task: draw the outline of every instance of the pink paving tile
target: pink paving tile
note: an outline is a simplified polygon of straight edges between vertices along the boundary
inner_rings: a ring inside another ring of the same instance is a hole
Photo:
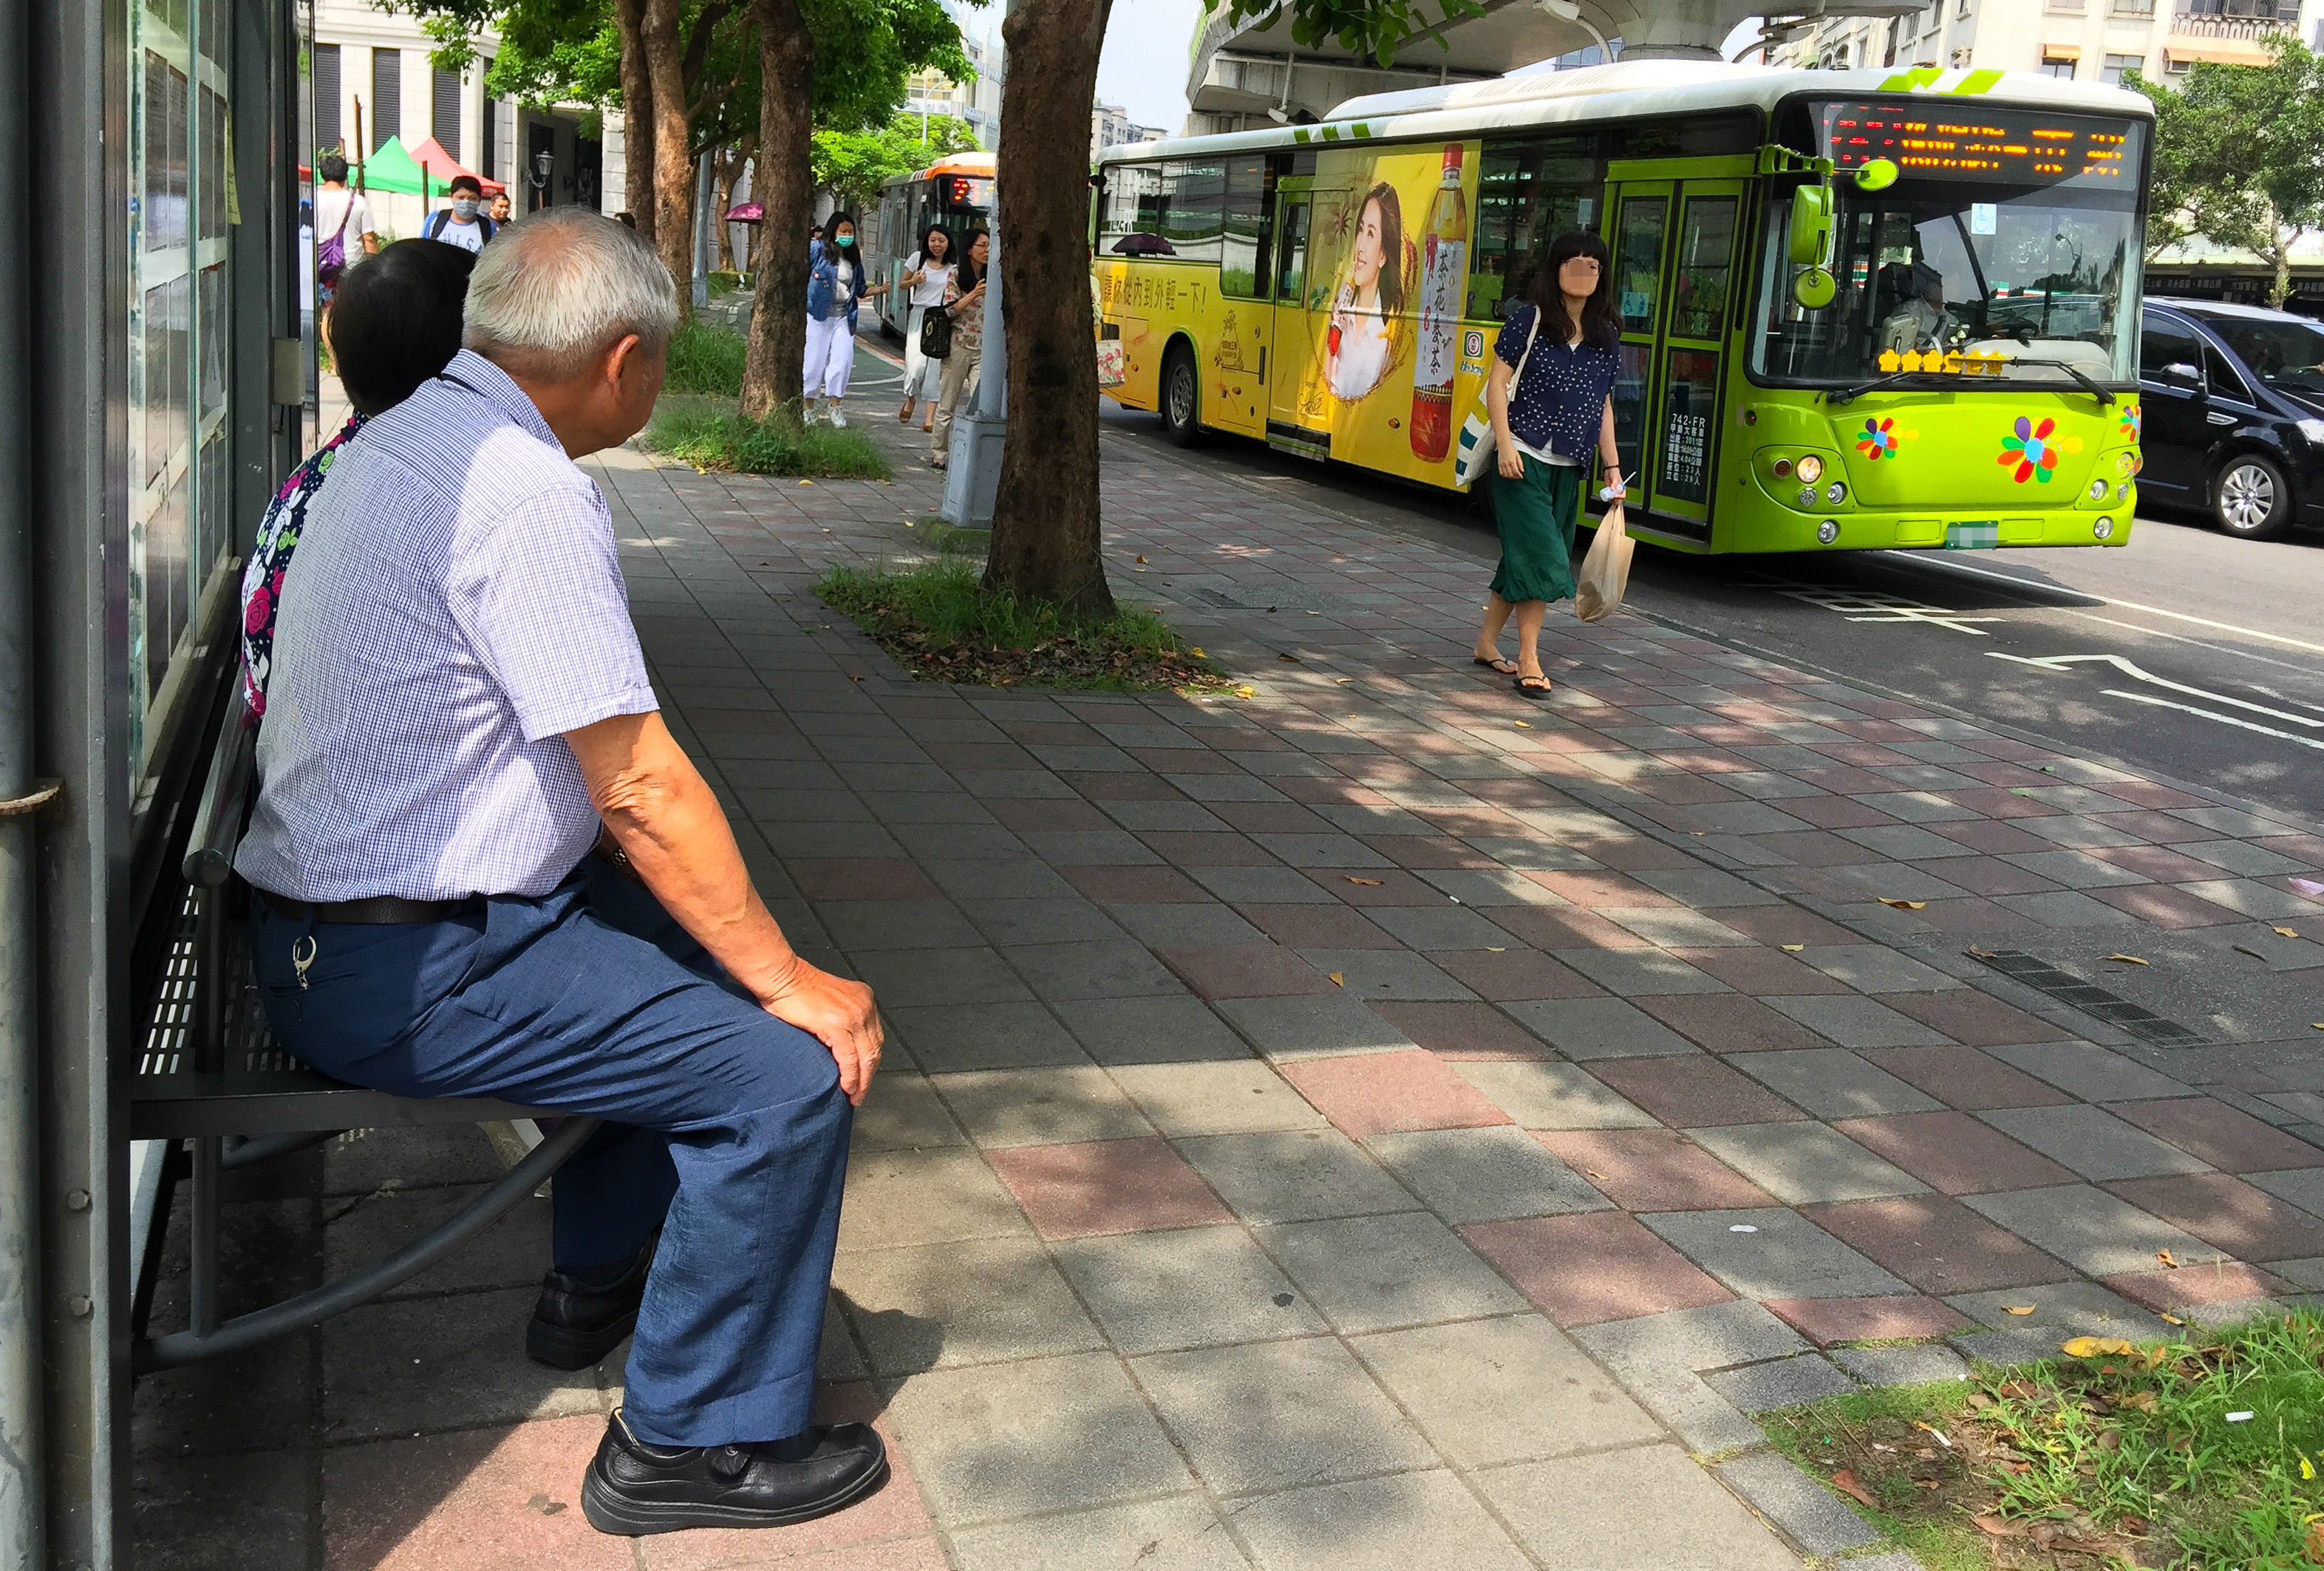
[[[1803,1208],[1803,1215],[1924,1293],[1945,1295],[2069,1280],[2077,1273],[1949,1197],[1926,1195],[1831,1204]]]
[[[1422,1047],[1449,1060],[1543,1060],[1557,1057],[1554,1049],[1488,1003],[1463,1002],[1379,1002],[1368,1006]]]
[[[1467,1242],[1513,1282],[1525,1296],[1565,1327],[1710,1305],[1729,1299],[1733,1295],[1626,1213],[1604,1212],[1471,1224],[1459,1230]]]
[[[1570,948],[1652,948],[1651,941],[1591,911],[1576,907],[1522,906],[1489,909],[1489,919],[1523,942],[1541,950]]]
[[[582,1515],[578,1496],[585,1471],[605,1430],[604,1417],[587,1415],[489,1429],[426,1436],[329,1449],[325,1452],[324,1514],[325,1563],[335,1571],[632,1571],[631,1540],[597,1534]]]
[[[1952,1195],[2027,1189],[2078,1182],[2074,1173],[2005,1136],[1964,1112],[1944,1111],[1840,1121],[1834,1127],[1941,1193]]]
[[[1831,1044],[1784,1015],[1753,998],[1730,994],[1685,994],[1664,996],[1641,996],[1636,1005],[1711,1051],[1720,1053],[1823,1048]],[[1713,952],[1691,950],[1690,956]]]
[[[2181,809],[2212,807],[2214,803],[2167,786],[2144,781],[2117,781],[2108,783],[2107,793],[2146,809],[2160,811]],[[2208,832],[2199,830],[2193,835],[2181,836],[2187,838],[2205,838]]]
[[[1352,906],[1426,906],[1438,909],[1447,904],[1444,892],[1406,871],[1393,868],[1362,869],[1354,872],[1334,869],[1310,868],[1302,870],[1313,881]]]
[[[815,1418],[819,1423],[863,1422],[872,1424],[886,1443],[892,1475],[878,1494],[849,1510],[807,1523],[777,1529],[701,1529],[638,1539],[649,1571],[746,1571],[752,1567],[778,1565],[804,1571],[936,1571],[946,1566],[909,1465],[885,1418],[882,1405],[867,1382],[820,1385]]]
[[[1932,992],[1879,995],[1879,1002],[1971,1047],[2012,1046],[2068,1040],[2071,1033],[1970,987]]]
[[[2116,1196],[2241,1260],[2265,1261],[2324,1256],[2324,1224],[2305,1211],[2222,1172],[2124,1181],[2103,1186]]]
[[[1019,831],[1111,830],[1119,826],[1089,802],[1043,799],[991,799],[983,804],[1004,827]]]
[[[2324,1166],[2324,1151],[2212,1097],[2189,1097],[2110,1105],[2107,1110],[2224,1172],[2243,1173]]]
[[[1944,1335],[1972,1324],[1964,1317],[1932,1298],[1915,1296],[1766,1300],[1766,1307],[1821,1348],[1842,1343],[1877,1340],[1917,1340]]]
[[[1139,837],[1145,845],[1174,866],[1181,868],[1273,865],[1277,859],[1254,842],[1240,834],[1225,831],[1158,831],[1142,833]]]
[[[1202,997],[1212,1000],[1286,996],[1333,992],[1331,980],[1288,949],[1276,943],[1213,947],[1161,947],[1153,953]]]
[[[1859,1056],[1924,1093],[1963,1111],[2066,1104],[2076,1098],[1970,1046],[1932,1046],[1859,1051]]]
[[[2128,913],[2153,927],[2172,930],[2222,925],[2244,921],[2248,918],[2175,887],[2164,884],[2135,884],[2089,890],[2089,895]]]
[[[1498,860],[1452,836],[1361,836],[1359,839],[1402,869],[1485,869],[1499,866]]]
[[[1949,855],[1928,864],[1932,872],[1958,888],[1985,898],[2052,892],[2062,887],[2053,881],[1994,857],[1984,855]]]
[[[1281,1066],[1281,1072],[1305,1098],[1343,1132],[1353,1136],[1391,1132],[1500,1125],[1513,1123],[1508,1114],[1461,1077],[1447,1061],[1425,1049],[1312,1059]]]
[[[1054,1240],[1231,1222],[1233,1215],[1189,1165],[1161,1138],[1150,1138],[990,1151],[986,1156],[1043,1238]]]
[[[2056,844],[2012,825],[1989,819],[1966,820],[1925,826],[1932,832],[1978,852],[1991,855],[2057,850]],[[1997,799],[1960,803],[1998,817],[2053,816],[2052,811],[2033,801],[2004,793],[1998,793]],[[1997,809],[2007,803],[2012,810],[2003,813]],[[1982,799],[1989,793],[1973,793]],[[1954,793],[1957,798],[1970,793]]]
[[[2294,1291],[2291,1284],[2256,1267],[2241,1262],[2228,1261],[2149,1272],[2118,1275],[2100,1279],[2104,1285],[2133,1300],[2161,1310],[2284,1295]]]
[[[1286,948],[1402,948],[1402,943],[1355,909],[1337,903],[1250,904],[1236,908],[1244,918]]]
[[[897,859],[857,858],[807,859],[789,860],[784,865],[804,895],[816,900],[894,901],[940,900],[944,894],[913,862]]]
[[[1865,864],[1884,860],[1883,855],[1823,829],[1783,831],[1749,836],[1750,841],[1786,864],[1807,867],[1827,867]]]
[[[1585,873],[1554,871],[1527,872],[1526,877],[1579,907],[1631,909],[1650,906],[1676,906],[1681,902],[1647,884],[1614,872]]]
[[[1725,946],[1673,950],[1679,957],[1748,996],[1762,997],[1848,993],[1851,990],[1844,984],[1774,947]],[[1724,912],[1720,919],[1733,926],[1732,918],[1738,913]]]
[[[1655,1117],[1674,1127],[1687,1128],[1801,1120],[1806,1115],[1764,1086],[1708,1055],[1689,1055],[1595,1060],[1588,1066],[1590,1072]]]
[[[1535,1132],[1535,1138],[1575,1171],[1580,1172],[1624,1210],[1633,1212],[1741,1209],[1772,1206],[1780,1203],[1676,1131],[1637,1128],[1633,1130]]]
[[[1782,799],[1779,810],[1820,828],[1831,830],[1868,827],[1898,822],[1892,815],[1842,796],[1828,795]]]
[[[1698,864],[1684,852],[1643,836],[1633,835],[1617,838],[1586,837],[1565,842],[1567,847],[1608,867],[1628,873],[1692,868]]]
[[[1570,967],[1536,949],[1513,943],[1499,954],[1485,950],[1431,951],[1427,958],[1482,997],[1492,1002],[1528,1001],[1599,996],[1604,990]]]
[[[1785,904],[1749,906],[1721,911],[1719,920],[1766,946],[1860,944],[1868,941],[1862,936],[1794,906]]]
[[[1172,867],[1144,865],[1120,866],[1061,866],[1057,871],[1089,899],[1102,903],[1142,904],[1147,903],[1208,903],[1214,898],[1184,873]]]
[[[2166,845],[2138,845],[2092,848],[2089,855],[2160,883],[2198,882],[2219,877],[2219,868],[2169,848]],[[2183,822],[2160,817],[2183,833],[2194,827]]]

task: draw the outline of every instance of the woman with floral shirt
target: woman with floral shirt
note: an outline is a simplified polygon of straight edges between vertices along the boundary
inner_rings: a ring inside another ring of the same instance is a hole
[[[932,428],[932,447],[929,462],[939,469],[946,468],[952,426],[956,409],[964,395],[973,395],[981,356],[982,318],[986,291],[986,271],[991,247],[989,232],[980,231],[970,239],[964,262],[954,274],[945,308],[954,321],[951,350],[942,363],[939,399]]]
[[[245,566],[243,582],[242,664],[244,698],[253,717],[263,716],[276,616],[310,500],[321,487],[337,457],[368,419],[404,401],[420,384],[439,374],[459,348],[467,277],[476,257],[463,248],[424,239],[392,245],[364,266],[346,274],[327,322],[332,356],[355,412],[337,434],[290,473],[266,512]]]

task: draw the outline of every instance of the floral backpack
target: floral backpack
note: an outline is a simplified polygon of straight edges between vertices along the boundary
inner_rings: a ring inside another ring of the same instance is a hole
[[[244,569],[242,589],[244,616],[241,643],[244,698],[253,718],[263,716],[275,623],[285,574],[300,539],[308,504],[319,488],[338,454],[367,418],[358,412],[326,444],[291,473],[268,508]]]

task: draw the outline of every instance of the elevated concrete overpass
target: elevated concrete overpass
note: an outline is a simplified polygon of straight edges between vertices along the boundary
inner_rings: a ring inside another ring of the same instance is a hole
[[[1322,119],[1338,104],[1358,96],[1454,81],[1480,80],[1613,42],[1619,59],[1719,59],[1720,45],[1739,24],[1758,17],[1772,36],[1829,15],[1895,16],[1923,11],[1927,0],[1817,0],[1810,5],[1769,10],[1746,0],[1483,0],[1481,15],[1447,18],[1404,45],[1392,69],[1384,69],[1333,42],[1314,49],[1293,43],[1287,9],[1238,24],[1218,12],[1207,16],[1195,42],[1188,81],[1189,134],[1237,131],[1270,124]]]

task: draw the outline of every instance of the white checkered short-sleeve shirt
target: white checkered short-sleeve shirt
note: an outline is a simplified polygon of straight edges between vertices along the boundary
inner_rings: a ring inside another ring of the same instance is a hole
[[[293,899],[326,901],[392,895],[419,900],[549,892],[590,850],[600,823],[564,734],[612,716],[657,709],[629,609],[608,509],[595,485],[569,460],[529,397],[489,360],[466,351],[403,403],[368,422],[317,493],[280,601],[267,712],[257,740],[261,790],[236,865],[252,884]]]

